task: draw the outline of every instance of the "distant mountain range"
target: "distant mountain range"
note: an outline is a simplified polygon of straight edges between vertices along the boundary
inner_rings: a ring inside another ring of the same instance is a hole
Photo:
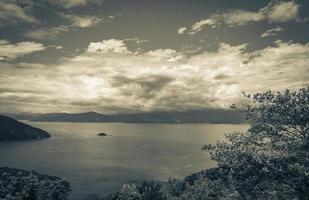
[[[224,123],[235,124],[244,123],[245,117],[243,113],[239,111],[235,110],[213,109],[208,109],[206,110],[192,110],[181,112],[150,112],[130,114],[119,114],[109,115],[101,114],[96,112],[76,113],[60,113],[38,114],[11,114],[9,115],[17,119],[24,119],[32,121],[51,122],[113,122],[136,123],[218,123]]]
[[[22,140],[37,139],[39,139],[51,137],[49,133],[40,129],[36,128],[20,122],[11,118],[6,116],[0,115],[0,141]]]

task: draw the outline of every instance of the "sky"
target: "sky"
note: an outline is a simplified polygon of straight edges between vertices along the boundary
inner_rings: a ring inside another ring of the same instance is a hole
[[[241,92],[254,93],[268,90],[277,91],[288,89],[296,89],[309,86],[309,1],[276,0],[122,0],[0,0],[0,113],[18,113],[83,112],[94,111],[102,113],[128,113],[162,111],[179,111],[215,108],[228,108],[233,104],[240,104],[244,101]]]

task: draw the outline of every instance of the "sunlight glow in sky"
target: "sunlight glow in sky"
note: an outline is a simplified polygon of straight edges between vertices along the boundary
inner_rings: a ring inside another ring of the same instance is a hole
[[[309,45],[308,41],[309,29],[308,22],[309,2],[299,1],[262,0],[249,3],[245,0],[237,0],[231,5],[228,0],[215,1],[211,0],[164,0],[153,1],[125,0],[45,0],[33,1],[5,0],[0,2],[0,112],[80,112],[93,111],[108,113],[203,109],[208,108],[229,108],[231,104],[242,103],[241,91],[252,92],[271,90],[293,89],[309,86]]]

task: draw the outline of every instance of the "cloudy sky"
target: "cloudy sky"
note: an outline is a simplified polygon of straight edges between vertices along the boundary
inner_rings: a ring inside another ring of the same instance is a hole
[[[213,108],[227,108],[232,104],[242,102],[241,91],[252,92],[270,90],[295,89],[309,85],[309,1],[249,0],[205,0],[1,0],[0,5],[0,112],[30,112],[35,113],[58,112],[76,112],[95,111],[103,113],[126,113],[151,111],[182,110]]]

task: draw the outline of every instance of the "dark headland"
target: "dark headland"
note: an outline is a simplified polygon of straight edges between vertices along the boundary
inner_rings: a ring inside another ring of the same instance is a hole
[[[8,141],[21,140],[40,139],[47,138],[51,137],[51,135],[45,131],[38,128],[33,127],[6,116],[2,115],[0,115],[0,141]]]

